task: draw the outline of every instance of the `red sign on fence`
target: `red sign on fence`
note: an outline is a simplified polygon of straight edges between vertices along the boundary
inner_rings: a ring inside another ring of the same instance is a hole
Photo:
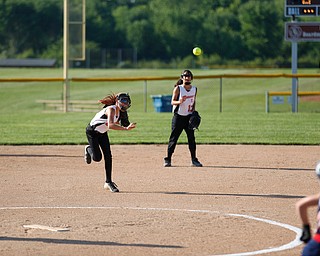
[[[300,23],[294,22],[288,22],[286,23],[285,24],[285,40],[290,41],[297,41],[295,42],[304,41],[309,41],[307,42],[316,41],[320,41],[320,22],[313,23],[303,22],[298,22]]]

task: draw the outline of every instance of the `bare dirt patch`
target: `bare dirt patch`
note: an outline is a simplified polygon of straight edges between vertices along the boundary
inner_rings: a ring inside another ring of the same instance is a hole
[[[0,255],[177,255],[214,255],[247,252],[275,248],[291,242],[296,238],[296,233],[280,226],[242,217],[242,215],[270,220],[300,228],[301,224],[295,212],[294,203],[304,196],[319,191],[319,185],[314,172],[314,164],[318,161],[320,146],[204,145],[199,145],[197,150],[199,159],[205,167],[199,168],[190,167],[189,153],[186,145],[178,145],[173,160],[173,168],[163,168],[163,160],[167,145],[112,145],[114,164],[113,179],[119,185],[120,193],[112,193],[103,189],[104,179],[103,162],[86,165],[83,159],[83,146],[0,146],[1,195],[0,200]],[[29,229],[22,226],[33,224],[67,228],[71,231],[60,232],[38,229]],[[290,249],[273,253],[271,255],[299,255],[303,245]],[[310,218],[315,218],[311,212]]]

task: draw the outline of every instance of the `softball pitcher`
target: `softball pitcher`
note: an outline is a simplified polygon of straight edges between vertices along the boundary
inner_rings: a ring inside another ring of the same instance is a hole
[[[116,184],[112,180],[112,157],[108,133],[109,129],[118,130],[130,130],[136,127],[135,123],[130,123],[128,119],[127,110],[131,105],[131,100],[128,93],[120,93],[116,95],[112,94],[107,96],[99,101],[104,105],[103,109],[96,114],[86,128],[86,134],[89,145],[85,146],[85,163],[90,164],[92,160],[97,162],[101,161],[103,153],[105,164],[106,182],[105,180],[104,188],[108,189],[112,192],[120,192]]]
[[[171,134],[169,140],[167,151],[167,157],[164,158],[164,167],[170,167],[173,154],[178,140],[183,130],[185,131],[187,136],[189,149],[191,156],[191,165],[197,167],[202,167],[202,164],[198,160],[196,156],[196,144],[194,132],[194,129],[189,129],[189,121],[192,114],[195,110],[197,89],[196,87],[191,85],[193,78],[193,73],[189,70],[184,70],[180,78],[177,82],[173,90],[173,93],[171,103],[173,107],[172,129]]]

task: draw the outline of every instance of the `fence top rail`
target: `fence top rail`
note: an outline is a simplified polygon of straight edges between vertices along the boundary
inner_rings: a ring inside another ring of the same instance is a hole
[[[283,96],[292,95],[292,92],[290,91],[281,91],[283,92],[277,91],[267,91],[268,96]],[[320,95],[320,91],[301,91],[303,92],[298,92],[298,96],[307,96]]]
[[[162,80],[178,80],[177,76],[165,76],[161,77],[132,77],[114,78],[110,77],[86,78],[71,78],[72,81],[80,82],[84,82],[91,81],[89,82],[98,81],[141,81]],[[230,78],[248,78],[253,77],[251,78],[258,77],[262,78],[279,77],[284,77],[287,75],[285,74],[218,74],[216,75],[203,75],[195,76],[196,79],[209,79]],[[320,74],[317,76],[320,77]]]
[[[278,78],[282,77],[289,78],[320,78],[320,74],[294,74],[277,73],[273,74],[229,74],[207,75],[203,75],[195,76],[196,79],[209,79],[230,78]],[[160,77],[90,77],[84,78],[76,77],[72,77],[67,80],[77,82],[107,82],[130,81],[141,81],[164,80],[178,80],[177,76],[164,76]],[[62,82],[66,80],[63,78],[60,77],[56,78],[0,78],[0,82]]]
[[[99,101],[91,100],[69,100],[69,103],[72,104],[95,104],[100,105],[98,104],[102,105],[101,104]],[[63,103],[63,100],[61,99],[59,100],[36,100],[37,103]]]
[[[60,82],[64,81],[64,78],[0,78],[0,82]]]

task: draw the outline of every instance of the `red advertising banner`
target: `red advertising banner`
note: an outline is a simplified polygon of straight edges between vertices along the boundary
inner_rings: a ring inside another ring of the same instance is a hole
[[[320,22],[313,23],[305,22],[298,22],[300,23],[292,22],[289,22],[285,23],[285,40],[290,41],[297,41],[295,42],[304,41],[309,42],[316,41],[320,41]]]

